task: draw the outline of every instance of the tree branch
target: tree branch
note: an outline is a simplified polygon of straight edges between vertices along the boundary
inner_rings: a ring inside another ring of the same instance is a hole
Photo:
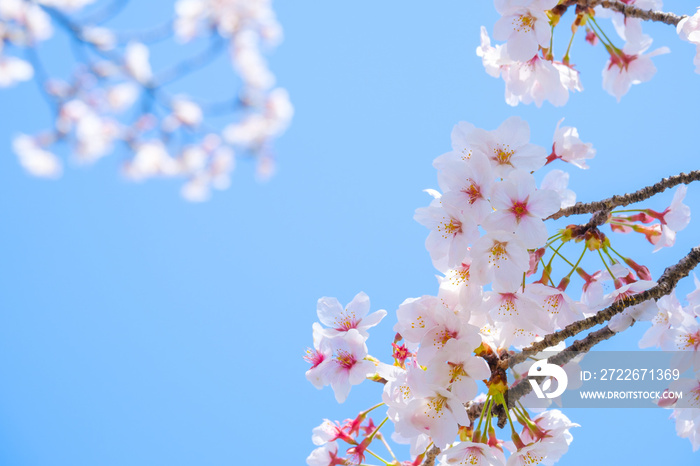
[[[544,220],[561,218],[579,214],[594,213],[605,211],[609,212],[616,207],[629,205],[649,198],[679,184],[688,184],[691,182],[700,180],[700,170],[696,170],[689,173],[683,173],[665,178],[653,185],[645,187],[635,192],[629,194],[612,196],[612,197],[604,200],[587,203],[578,203],[573,206],[563,209]]]
[[[584,339],[575,341],[569,346],[556,355],[548,359],[549,363],[561,366],[565,365],[572,359],[579,354],[587,352],[595,345],[610,338],[616,334],[607,325],[601,329],[587,335]],[[532,391],[532,385],[529,383],[523,383],[527,378],[522,378],[518,383],[508,390],[508,405],[511,409],[518,400]],[[499,421],[499,427],[503,427]]]
[[[639,18],[648,21],[660,22],[675,26],[683,17],[673,13],[641,9],[633,5],[629,5],[620,1],[614,0],[569,0],[562,5],[568,6],[577,5],[581,7],[593,8],[599,5],[605,8],[613,10],[621,13],[627,17]]]
[[[433,445],[429,451],[428,451],[424,460],[422,464],[422,466],[434,466],[435,461],[436,457],[440,454],[441,450],[437,446]]]
[[[526,348],[520,353],[510,357],[509,362],[510,367],[525,361],[530,356],[551,347],[568,338],[609,320],[615,315],[620,313],[625,309],[651,299],[657,299],[671,293],[680,279],[685,278],[700,261],[700,246],[696,246],[676,264],[666,269],[655,286],[643,292],[616,302],[607,308],[586,319],[570,324],[559,331],[545,336],[543,340],[537,342]]]

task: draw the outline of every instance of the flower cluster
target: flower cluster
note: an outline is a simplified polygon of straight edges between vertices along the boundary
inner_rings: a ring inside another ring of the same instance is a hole
[[[317,314],[320,321],[325,327],[318,323],[313,326],[314,349],[308,349],[305,359],[313,365],[306,373],[307,379],[319,389],[330,384],[339,403],[345,402],[352,386],[361,383],[369,375],[375,372],[375,364],[368,355],[366,341],[369,336],[368,329],[377,325],[386,314],[384,309],[368,315],[370,308],[369,297],[361,291],[345,308],[334,298],[325,297],[318,300]]]
[[[570,61],[570,51],[574,36],[580,27],[585,27],[585,39],[593,45],[602,43],[608,55],[608,60],[602,72],[604,89],[619,100],[628,92],[633,84],[649,81],[657,71],[651,57],[670,52],[666,46],[647,53],[652,43],[651,37],[643,33],[640,18],[625,16],[602,5],[592,8],[581,5],[577,6],[566,51],[560,61],[555,59],[553,51],[554,32],[572,3],[555,0],[495,0],[495,7],[501,17],[494,26],[494,38],[507,42],[492,47],[486,28],[482,27],[481,44],[477,49],[477,55],[481,57],[487,73],[505,80],[505,101],[511,105],[535,103],[539,107],[546,99],[556,106],[565,105],[570,91],[582,91],[579,75]],[[677,26],[680,37],[695,44],[700,44],[698,32],[698,14],[690,18],[683,18]],[[640,11],[656,10],[661,7],[661,0],[625,0],[625,5],[636,8]],[[624,45],[615,45],[596,19],[609,18]],[[700,47],[694,63],[700,68]]]
[[[367,329],[377,324],[385,314],[384,310],[368,316],[370,302],[362,292],[344,309],[334,298],[322,298],[317,306],[320,323],[313,324],[314,346],[305,357],[312,365],[306,376],[317,388],[330,384],[340,402],[345,400],[351,387],[365,379],[383,382],[382,404],[387,408],[386,420],[394,423],[393,441],[410,445],[412,464],[420,464],[432,447],[440,449],[439,464],[476,464],[507,465],[554,464],[567,450],[572,438],[569,428],[577,426],[557,410],[547,410],[533,418],[522,405],[506,402],[505,392],[522,381],[522,367],[515,365],[512,369],[518,380],[510,386],[504,363],[512,349],[523,348],[568,325],[651,288],[655,283],[646,267],[619,253],[598,226],[608,224],[614,233],[642,232],[657,248],[672,245],[675,234],[689,223],[690,210],[683,202],[686,191],[684,184],[676,191],[670,206],[661,212],[650,209],[611,210],[595,225],[569,225],[550,235],[544,221],[575,203],[575,193],[567,189],[568,173],[553,169],[537,183],[538,170],[558,160],[583,169],[596,153],[591,144],[582,142],[576,128],[556,125],[551,152],[530,142],[529,124],[513,116],[492,132],[461,121],[452,132],[452,150],[434,159],[440,190],[426,190],[434,197],[430,205],[416,210],[415,219],[431,230],[425,243],[435,267],[442,273],[437,294],[407,299],[398,307],[393,346],[393,364],[385,364],[367,354]],[[695,351],[689,361],[700,368],[700,330],[696,318],[700,305],[699,294],[695,291],[685,312],[673,307],[668,299],[643,301],[613,316],[608,325],[613,332],[621,332],[636,321],[654,321],[643,341],[648,345],[664,342]],[[366,450],[374,435],[362,441],[350,438],[348,456],[338,456],[337,434],[309,457],[309,465],[358,464],[354,452]],[[699,425],[695,417],[675,411],[679,433],[695,442]],[[506,413],[512,432],[509,442],[499,439],[493,425],[497,410]],[[590,252],[601,266],[598,271],[587,273],[581,260]],[[577,300],[569,289],[573,278],[580,281],[581,291]],[[567,250],[579,243],[579,258],[566,259]],[[485,383],[486,391],[480,395],[479,381]],[[480,414],[467,408],[481,406]],[[563,350],[563,343],[550,349]],[[347,430],[334,426],[336,433]],[[563,369],[572,370],[573,361]],[[518,434],[515,422],[523,427]]]
[[[64,164],[58,154],[58,143],[66,144],[78,163],[91,163],[114,152],[118,145],[124,145],[130,154],[123,166],[124,176],[138,181],[156,177],[175,177],[187,179],[180,193],[188,200],[199,201],[207,199],[212,188],[226,189],[237,157],[254,155],[258,162],[258,175],[263,178],[270,176],[274,168],[270,142],[287,128],[293,113],[287,92],[275,86],[275,80],[263,57],[263,50],[274,46],[281,41],[281,30],[268,0],[247,1],[233,0],[179,0],[175,6],[176,19],[166,32],[158,29],[137,34],[127,34],[109,29],[87,19],[73,19],[72,13],[91,2],[64,0],[43,1],[9,0],[0,5],[0,88],[36,76],[55,117],[52,128],[35,135],[20,134],[12,144],[22,166],[33,175],[50,178],[60,177]],[[228,49],[233,69],[241,82],[237,94],[221,102],[205,103],[187,95],[170,93],[168,86],[213,60]],[[69,80],[50,78],[39,57],[37,42],[51,37],[54,24],[67,30],[78,51],[75,56],[76,66]],[[152,37],[161,40],[170,36],[179,42],[200,41],[206,46],[201,53],[163,70],[153,70],[147,41]],[[220,127],[212,126],[206,118],[233,113],[235,117]],[[26,49],[32,59],[30,63],[9,54],[4,50]]]
[[[671,368],[676,369],[681,373],[688,371],[695,374],[694,378],[681,378],[671,383],[668,390],[674,393],[683,393],[682,398],[661,400],[658,405],[674,410],[671,416],[676,422],[676,432],[681,437],[689,439],[695,452],[700,448],[700,285],[700,281],[695,277],[696,289],[686,296],[687,305],[683,307],[674,293],[658,299],[658,313],[652,318],[652,326],[648,329],[639,342],[639,348],[655,347],[674,353],[671,363]]]
[[[695,72],[700,74],[700,7],[697,12],[692,16],[683,18],[677,25],[677,33],[681,39],[696,45],[696,54],[693,62],[696,67]]]

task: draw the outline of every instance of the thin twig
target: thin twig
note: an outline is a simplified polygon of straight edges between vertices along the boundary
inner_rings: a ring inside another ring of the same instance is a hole
[[[642,9],[631,4],[627,4],[616,0],[569,0],[562,5],[565,7],[576,5],[585,8],[593,8],[600,5],[604,8],[610,9],[621,13],[627,17],[631,17],[649,21],[661,22],[670,25],[676,25],[685,16],[680,16],[673,13]]]
[[[422,466],[434,466],[435,461],[436,457],[440,454],[441,450],[437,446],[433,445],[433,447],[428,451],[424,460],[422,464]]]
[[[556,219],[573,215],[591,213],[595,213],[603,211],[610,211],[616,207],[629,205],[649,198],[679,184],[688,184],[691,182],[700,180],[700,170],[696,170],[689,173],[683,173],[665,178],[653,185],[641,189],[635,192],[623,195],[617,195],[604,200],[587,203],[578,203],[573,206],[563,209],[547,218],[547,220],[552,219]]]

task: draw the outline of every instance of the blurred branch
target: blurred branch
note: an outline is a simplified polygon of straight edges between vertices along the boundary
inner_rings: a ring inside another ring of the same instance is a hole
[[[164,23],[149,30],[137,31],[115,31],[114,33],[119,43],[126,43],[130,41],[136,41],[150,44],[165,40],[172,36],[174,20],[170,19]]]
[[[129,0],[114,0],[102,9],[95,12],[80,19],[80,22],[86,24],[99,24],[108,21],[121,12],[129,2]]]
[[[153,79],[152,87],[159,87],[170,83],[182,77],[187,73],[207,65],[217,57],[225,42],[221,36],[214,36],[210,41],[209,46],[200,53],[183,61],[164,71]]]

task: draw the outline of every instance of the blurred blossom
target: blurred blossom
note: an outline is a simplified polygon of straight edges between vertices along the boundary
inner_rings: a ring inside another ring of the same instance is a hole
[[[81,163],[91,163],[126,147],[128,156],[123,165],[123,173],[128,179],[141,180],[156,177],[178,177],[186,179],[180,191],[184,199],[202,202],[210,197],[212,189],[227,189],[237,154],[255,157],[258,178],[265,179],[273,174],[275,165],[272,141],[286,130],[294,113],[287,91],[274,87],[275,79],[263,54],[281,41],[282,33],[269,0],[180,0],[175,3],[174,18],[167,37],[185,43],[201,36],[210,43],[201,54],[188,57],[163,69],[153,67],[150,33],[163,34],[160,29],[127,35],[109,28],[110,8],[92,10],[94,22],[80,10],[95,0],[1,0],[0,5],[0,89],[36,78],[54,115],[53,125],[39,137],[24,135],[17,137],[13,146],[21,165],[34,176],[60,177],[66,151],[57,146],[68,146],[68,157]],[[170,92],[169,84],[201,69],[217,55],[227,53],[239,87],[219,102],[203,103],[194,95]],[[65,54],[74,67],[72,73],[60,79],[51,76],[52,70],[44,68],[38,48],[30,52],[24,60],[14,54],[37,46],[37,42],[51,38],[55,28],[62,29],[82,46],[81,53]],[[222,110],[229,113],[228,119],[212,125],[208,117],[223,115]]]

